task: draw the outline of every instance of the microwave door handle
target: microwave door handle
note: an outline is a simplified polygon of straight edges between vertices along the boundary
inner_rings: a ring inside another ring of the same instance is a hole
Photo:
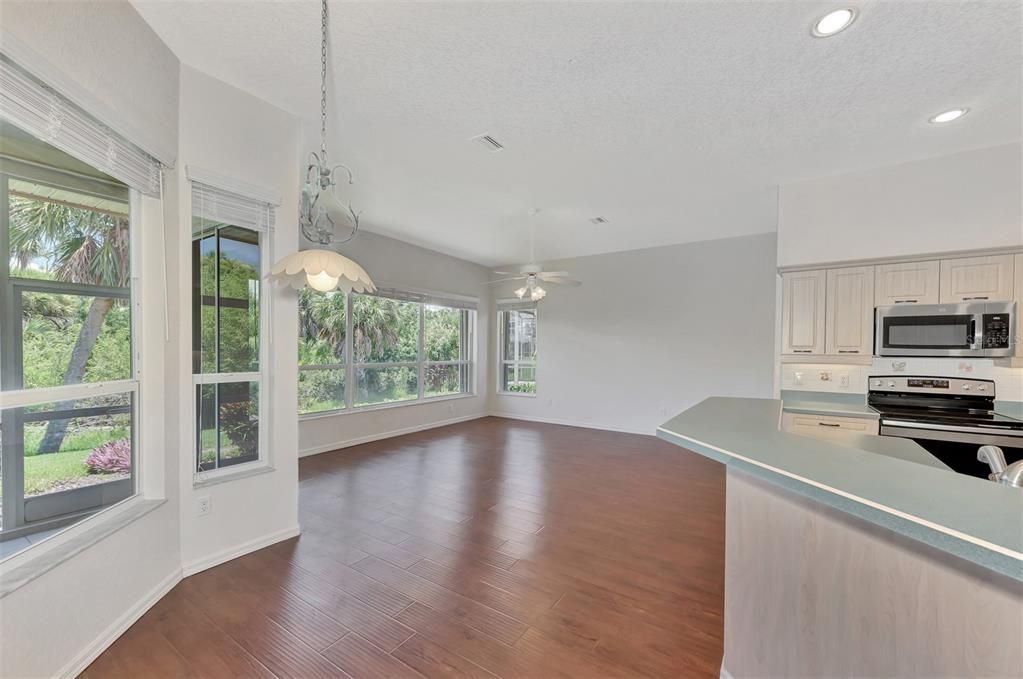
[[[976,349],[983,346],[982,339],[982,334],[978,334],[977,329],[978,326],[976,318],[971,318],[969,326],[969,340],[971,344],[971,349]]]

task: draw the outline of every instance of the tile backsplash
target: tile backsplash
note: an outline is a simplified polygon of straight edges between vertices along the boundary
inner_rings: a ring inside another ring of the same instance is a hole
[[[997,398],[1002,401],[1023,401],[1023,368],[1013,368],[998,366],[989,359],[923,358],[900,357],[896,358],[875,358],[871,366],[808,363],[781,364],[781,389],[841,393],[867,393],[867,379],[872,375],[907,374],[988,379],[995,381]]]

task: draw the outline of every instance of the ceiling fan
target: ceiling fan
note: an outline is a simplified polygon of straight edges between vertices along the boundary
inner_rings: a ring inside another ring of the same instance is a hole
[[[582,285],[580,281],[570,278],[570,273],[566,271],[545,271],[542,264],[533,262],[521,266],[518,272],[500,271],[493,271],[494,275],[505,276],[487,283],[494,284],[511,281],[524,280],[525,284],[513,292],[520,300],[528,296],[531,301],[538,301],[544,298],[547,293],[540,283],[547,283],[571,286],[577,286]],[[534,247],[534,235],[533,224],[530,222],[530,259],[535,260]],[[540,210],[534,209],[529,212],[531,218]]]

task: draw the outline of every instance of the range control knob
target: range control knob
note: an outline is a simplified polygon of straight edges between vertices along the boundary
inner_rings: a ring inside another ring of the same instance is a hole
[[[895,387],[896,385],[895,381],[888,381],[888,387]]]
[[[977,387],[977,391],[986,391],[986,386],[984,385],[978,385]]]
[[[968,385],[963,385],[962,388],[963,391],[967,391],[971,390],[971,386],[967,384]]]
[[[877,387],[882,387],[883,385],[883,381],[881,380],[875,380],[874,382],[874,386]]]

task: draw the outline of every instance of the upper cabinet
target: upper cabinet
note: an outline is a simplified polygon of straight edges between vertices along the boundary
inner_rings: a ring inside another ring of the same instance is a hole
[[[970,301],[1009,301],[1013,299],[1014,269],[1014,255],[1001,255],[941,260],[939,280],[940,284],[939,303],[954,303]]]
[[[825,353],[832,355],[850,355],[871,356],[873,352],[873,343],[875,284],[874,267],[869,266],[826,270],[826,302]]]
[[[875,289],[874,306],[882,306],[907,303],[934,304],[939,303],[939,260],[879,265],[875,267]]]
[[[824,270],[787,273],[782,276],[783,286],[782,325],[782,354],[822,354],[825,349],[825,293],[827,276]]]
[[[1016,356],[1023,358],[1023,324],[1020,319],[1019,314],[1021,309],[1023,309],[1023,253],[1015,254],[1014,265],[1015,290],[1014,299],[1016,302],[1016,311],[1017,315],[1016,326]]]

